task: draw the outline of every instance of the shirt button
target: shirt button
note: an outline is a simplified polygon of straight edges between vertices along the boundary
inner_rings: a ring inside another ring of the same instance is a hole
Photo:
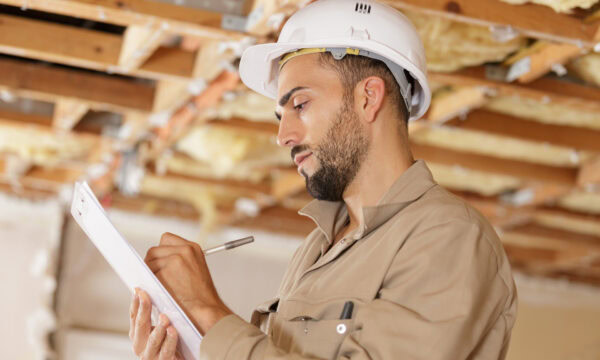
[[[340,334],[344,334],[346,331],[346,325],[344,324],[338,324],[336,328],[336,331]]]
[[[343,239],[339,242],[342,244],[345,244],[345,239]]]

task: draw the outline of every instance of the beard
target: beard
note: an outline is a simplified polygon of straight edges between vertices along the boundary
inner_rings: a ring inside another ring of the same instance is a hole
[[[352,107],[353,99],[344,95],[343,102],[335,116],[321,143],[313,150],[313,154],[319,161],[320,166],[311,177],[302,168],[301,173],[306,178],[306,188],[310,195],[316,199],[331,201],[342,201],[344,192],[349,184],[354,180],[367,154],[370,143],[356,112]],[[291,153],[293,158],[295,154],[311,148],[305,145],[298,145],[293,148]]]

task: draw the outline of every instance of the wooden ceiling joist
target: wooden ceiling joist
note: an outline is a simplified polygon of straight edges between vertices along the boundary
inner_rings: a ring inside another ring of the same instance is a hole
[[[560,185],[575,186],[578,174],[577,169],[557,167],[494,157],[472,153],[463,152],[434,146],[411,143],[411,147],[415,158],[422,159],[428,162],[452,166],[459,166],[463,168],[496,174],[500,174],[537,182],[555,183]]]
[[[85,173],[84,169],[76,167],[63,166],[49,167],[33,166],[18,178],[14,178],[13,174],[8,173],[6,161],[0,157],[0,183],[8,185],[24,187],[28,189],[58,193],[63,186],[72,184],[83,176]]]
[[[463,118],[455,118],[444,124],[450,126],[457,127],[461,129],[478,131],[525,140],[548,143],[580,150],[584,150],[596,152],[600,152],[600,131],[584,128],[563,125],[547,124],[536,121],[527,120],[494,112],[483,110],[474,110],[468,114]]]
[[[460,21],[483,26],[509,26],[526,36],[536,38],[585,46],[593,47],[600,39],[600,22],[587,22],[570,15],[557,13],[548,7],[534,4],[514,5],[495,0],[491,1],[449,0],[385,0],[388,4],[400,8],[404,8],[444,17],[456,21]]]
[[[151,111],[153,107],[155,87],[131,80],[111,77],[107,75],[95,74],[69,69],[47,66],[40,64],[30,63],[9,59],[0,59],[0,88],[4,88],[22,97],[54,102],[63,98],[68,98],[89,104],[92,109],[114,111]]]
[[[102,1],[80,0],[24,0],[0,0],[0,4],[2,4],[53,13],[95,21],[115,24],[123,26],[156,24],[165,28],[175,34],[182,34],[213,39],[222,39],[241,38],[243,34],[222,28],[223,14],[189,7],[184,7],[169,3],[141,0],[114,0]]]
[[[35,114],[30,114],[2,109],[0,109],[0,125],[15,127],[20,127],[24,129],[34,129],[39,131],[56,133],[56,127],[54,127],[54,117]],[[98,134],[89,131],[85,128],[76,130],[78,140],[79,139],[93,141],[95,142],[108,141],[108,139],[104,139]]]
[[[145,28],[136,32],[139,27],[130,27],[123,36],[119,35],[65,25],[0,14],[0,52],[7,54],[106,72],[126,74],[146,78],[158,80],[166,79],[177,80],[188,80],[192,78],[196,53],[176,48],[159,47],[164,32],[154,38],[153,45],[151,49],[146,46],[141,49],[136,45],[134,40],[139,39],[139,32],[151,32]]]
[[[575,107],[592,111],[600,111],[600,89],[595,87],[582,85],[547,77],[539,79],[527,84],[513,83],[509,83],[495,80],[486,76],[486,69],[484,66],[468,68],[451,73],[437,73],[433,72],[428,74],[429,79],[434,82],[448,85],[461,86],[483,86],[487,88],[491,91],[496,91],[497,95],[510,96],[519,96],[536,100],[542,102],[555,102],[565,106]]]
[[[89,105],[83,102],[70,100],[71,99],[60,99],[55,104],[53,123],[53,127],[60,130],[72,130],[75,126],[88,111],[89,109]]]
[[[504,65],[511,65],[524,70],[514,76],[518,76],[518,81],[522,83],[527,83],[535,80],[543,76],[552,70],[556,66],[560,66],[564,65],[569,61],[583,54],[584,52],[580,45],[559,43],[553,43],[545,41],[538,41],[530,47],[523,49],[509,59],[505,61]]]

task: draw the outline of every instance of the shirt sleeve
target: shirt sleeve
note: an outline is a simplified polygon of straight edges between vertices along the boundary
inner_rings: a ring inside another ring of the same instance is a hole
[[[446,223],[430,227],[412,236],[402,247],[394,259],[381,287],[378,298],[356,308],[353,329],[342,341],[338,355],[338,359],[388,359],[451,360],[470,359],[473,353],[486,354],[483,358],[503,359],[512,324],[502,317],[506,309],[515,305],[510,291],[511,285],[498,275],[499,262],[505,261],[505,256],[499,253],[499,241],[494,245],[486,237],[478,224],[462,220],[453,220]],[[234,315],[230,315],[217,323],[206,335],[201,344],[201,359],[287,359],[291,360],[314,359],[295,354],[287,353],[274,345],[270,338],[257,328]]]

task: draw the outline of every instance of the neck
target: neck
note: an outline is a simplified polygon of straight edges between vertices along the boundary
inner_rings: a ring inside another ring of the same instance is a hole
[[[398,136],[392,139],[386,138],[386,134],[375,134],[376,141],[371,141],[371,147],[361,167],[354,180],[349,184],[344,193],[343,198],[346,205],[350,219],[350,223],[347,229],[348,231],[363,225],[363,207],[376,206],[383,196],[400,176],[405,171],[414,163],[414,160],[407,143],[407,137]]]

